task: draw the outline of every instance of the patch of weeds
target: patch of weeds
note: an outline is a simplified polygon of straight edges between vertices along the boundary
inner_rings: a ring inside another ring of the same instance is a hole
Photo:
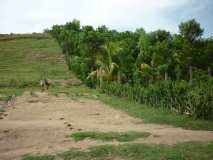
[[[199,143],[187,142],[189,143],[184,143],[173,145],[159,145],[137,144],[128,144],[115,146],[113,145],[108,145],[92,147],[88,150],[86,151],[78,150],[74,149],[60,154],[60,157],[64,160],[89,160],[94,159],[98,160],[115,159],[115,157],[119,159],[132,160],[202,160],[208,160],[212,159],[213,155],[212,148],[213,150],[213,143]]]
[[[77,132],[72,134],[71,133],[71,137],[76,141],[80,141],[83,140],[87,138],[99,140],[105,141],[109,141],[116,140],[120,142],[123,142],[132,141],[139,138],[144,138],[149,136],[151,134],[147,132],[105,132]]]
[[[12,99],[15,95],[11,95],[7,96],[8,97],[4,100],[8,101],[11,101]]]
[[[62,153],[55,156],[46,156],[48,155],[40,156],[26,156],[21,160],[54,160],[54,157],[58,157],[62,160],[107,160],[111,159],[132,160],[208,160],[212,159],[213,155],[212,148],[213,150],[213,142],[209,143],[187,142],[188,143],[183,143],[172,145],[157,145],[151,144],[153,145],[143,144],[128,144],[120,145],[114,146],[116,145],[103,145],[90,148],[86,150],[76,149],[72,149],[68,151]]]
[[[35,154],[35,156],[31,155],[27,155],[23,157],[22,160],[54,160],[55,158],[55,156],[49,155],[36,156]]]
[[[1,97],[4,98],[5,101],[11,100],[9,99],[13,96],[12,95],[18,96],[22,95],[22,92],[23,94],[26,89],[27,91],[27,88],[19,88],[12,87],[8,87],[4,88],[0,88],[0,94],[4,95]]]
[[[0,113],[2,112],[6,112],[5,111],[4,109],[0,107]]]
[[[61,159],[64,160],[91,160],[92,157],[90,156],[89,152],[83,151],[76,149],[71,149],[71,150],[64,152],[60,154],[59,153],[59,157],[63,158]],[[97,157],[95,154],[93,157]]]
[[[6,101],[7,100],[7,96],[4,95],[3,97],[1,94],[0,99],[0,101]]]

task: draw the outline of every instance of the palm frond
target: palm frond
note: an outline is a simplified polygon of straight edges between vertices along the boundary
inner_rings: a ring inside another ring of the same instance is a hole
[[[92,79],[97,77],[97,70],[94,71],[91,72],[91,74],[90,72],[86,79],[89,80],[87,79]]]

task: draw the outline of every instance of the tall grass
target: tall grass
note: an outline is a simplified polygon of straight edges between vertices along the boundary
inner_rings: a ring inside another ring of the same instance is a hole
[[[112,83],[105,83],[101,89],[105,93],[110,94],[121,97],[124,97],[130,100],[134,101],[151,106],[156,107],[162,107],[168,110],[182,114],[186,114],[193,117],[203,119],[209,119],[213,120],[213,92],[212,79],[204,83],[199,83],[191,85],[185,81],[160,81],[149,85],[145,87],[138,85],[133,86],[128,84],[122,84],[114,82]]]

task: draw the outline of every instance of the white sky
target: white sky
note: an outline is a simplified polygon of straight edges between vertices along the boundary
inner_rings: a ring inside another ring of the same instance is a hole
[[[178,32],[178,25],[182,21],[192,18],[196,18],[206,30],[206,35],[211,36],[213,35],[213,23],[211,19],[213,15],[213,4],[211,0],[0,0],[0,33],[11,33],[42,32],[44,28],[49,28],[55,24],[63,24],[74,19],[75,18],[80,20],[82,25],[92,25],[96,27],[103,24],[112,29],[122,30],[134,30],[137,28],[143,27],[148,31],[159,29],[165,29],[174,32]]]

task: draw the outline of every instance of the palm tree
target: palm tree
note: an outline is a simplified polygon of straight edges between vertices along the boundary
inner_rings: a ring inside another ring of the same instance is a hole
[[[109,82],[115,80],[120,80],[119,66],[114,62],[113,61],[113,55],[115,55],[119,52],[121,48],[120,49],[116,43],[107,42],[103,47],[104,54],[100,57],[100,59],[96,62],[98,66],[98,68],[90,73],[87,78],[88,79],[95,79],[98,81],[100,89],[102,87],[103,81]]]

